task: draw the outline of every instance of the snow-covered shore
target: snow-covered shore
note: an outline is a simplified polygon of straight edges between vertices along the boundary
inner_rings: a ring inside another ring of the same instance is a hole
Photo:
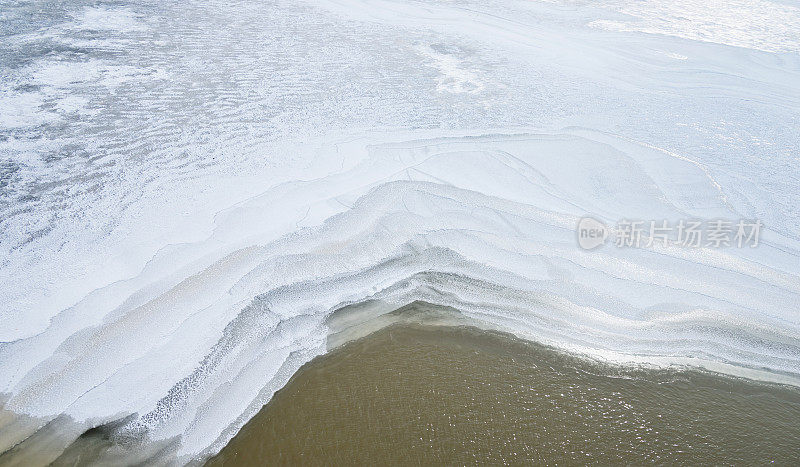
[[[350,304],[371,303],[378,314],[417,300],[458,309],[463,320],[592,357],[626,364],[689,365],[749,378],[800,385],[800,214],[799,53],[800,11],[788,4],[750,0],[731,4],[680,2],[682,15],[653,2],[644,4],[561,2],[279,2],[275,5],[184,6],[75,7],[60,20],[9,33],[6,43],[20,46],[1,81],[0,146],[3,161],[0,386],[4,410],[19,416],[1,418],[0,452],[36,439],[50,421],[65,420],[67,442],[88,428],[123,419],[115,436],[170,443],[177,463],[217,452],[303,363],[325,351],[331,313]],[[619,220],[758,219],[765,225],[758,248],[613,247],[584,251],[576,243],[575,225],[587,214],[610,225]],[[739,10],[752,12],[765,26],[732,24]],[[33,14],[21,5],[4,21],[11,26]],[[55,56],[35,52],[40,44],[61,44]],[[709,24],[708,9],[730,13]]]

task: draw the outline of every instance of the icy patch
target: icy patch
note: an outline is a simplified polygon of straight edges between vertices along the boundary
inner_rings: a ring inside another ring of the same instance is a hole
[[[84,62],[44,61],[30,68],[31,84],[63,90],[75,90],[78,85],[94,85],[106,87],[111,92],[119,85],[145,78],[150,79],[163,79],[166,75],[159,70],[134,67],[129,65],[118,65],[95,59]]]
[[[124,8],[90,7],[85,10],[81,15],[76,18],[78,29],[88,30],[130,32],[142,30],[146,28],[131,10]]]
[[[800,8],[764,0],[711,0],[707,1],[689,0],[664,1],[658,0],[640,1],[625,2],[619,7],[619,11],[634,18],[630,20],[596,20],[589,23],[591,26],[611,31],[630,32],[638,32],[668,35],[698,41],[709,42],[772,52],[800,52]]]
[[[672,52],[666,52],[668,53],[664,53],[670,58],[672,58],[676,60],[687,60],[688,56]]]
[[[6,92],[0,92],[0,127],[5,128],[21,128],[38,125],[53,119],[55,117],[45,111],[38,110],[43,103],[43,98],[41,94],[36,92],[16,93],[8,91]]]
[[[42,62],[37,66],[35,66],[32,75],[32,82],[39,85],[65,88],[71,85],[85,83],[97,80],[100,74],[99,68],[101,63],[98,59],[88,62],[57,62],[48,60]]]
[[[465,93],[474,94],[483,90],[484,86],[480,79],[477,71],[467,68],[464,60],[460,59],[457,55],[458,51],[449,49],[445,46],[438,45],[428,46],[420,45],[416,49],[423,56],[429,59],[428,63],[439,71],[439,75],[437,78],[437,90],[440,92],[455,93]]]

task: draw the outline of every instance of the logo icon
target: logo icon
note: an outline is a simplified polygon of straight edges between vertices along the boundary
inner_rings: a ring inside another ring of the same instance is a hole
[[[591,217],[584,217],[579,220],[577,227],[577,233],[578,243],[580,247],[586,250],[590,250],[598,247],[604,244],[609,234],[608,230],[604,223]]]

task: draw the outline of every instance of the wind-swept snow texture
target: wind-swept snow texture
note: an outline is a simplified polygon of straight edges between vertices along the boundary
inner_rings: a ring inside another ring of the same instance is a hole
[[[627,364],[688,365],[764,380],[800,385],[800,9],[795,2],[758,0],[715,1],[341,0],[205,2],[0,2],[0,399],[0,452],[48,439],[45,461],[58,455],[52,432],[64,447],[87,428],[114,422],[114,439],[129,440],[133,452],[168,452],[172,462],[183,463],[217,452],[304,362],[325,351],[331,312],[349,305],[369,303],[368,318],[417,300],[459,309],[464,322],[495,328],[590,357]],[[585,214],[610,224],[620,219],[759,219],[765,226],[758,248],[604,247],[588,252],[577,247],[575,225]]]

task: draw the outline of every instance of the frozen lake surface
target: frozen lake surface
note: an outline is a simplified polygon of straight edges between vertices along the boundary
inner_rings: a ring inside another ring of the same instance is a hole
[[[37,449],[37,438],[53,448],[40,454],[46,461],[86,429],[116,421],[116,437],[135,441],[141,453],[165,446],[178,463],[217,452],[302,364],[325,350],[330,330],[326,317],[341,307],[364,304],[370,317],[418,300],[459,309],[466,321],[598,359],[655,366],[690,365],[755,379],[800,384],[800,4],[781,0],[514,1],[312,0],[260,2],[29,2],[0,0],[0,449]],[[588,252],[577,247],[575,225],[586,214],[611,225],[619,220],[750,219],[764,224],[758,248],[604,247]]]

